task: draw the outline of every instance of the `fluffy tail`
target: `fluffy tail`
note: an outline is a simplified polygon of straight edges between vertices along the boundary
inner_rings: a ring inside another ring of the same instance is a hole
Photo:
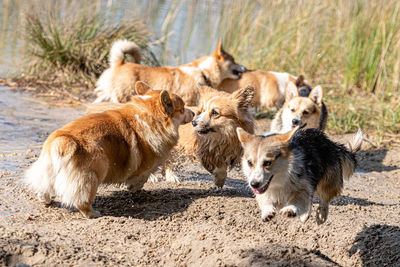
[[[358,130],[358,131],[353,137],[352,141],[347,143],[346,146],[352,154],[360,150],[362,144],[363,136],[363,132],[360,130]]]
[[[75,193],[76,189],[70,187],[67,180],[71,172],[70,160],[77,148],[75,141],[67,137],[62,136],[55,139],[49,144],[45,144],[39,158],[25,173],[25,181],[39,197],[39,200],[48,204],[51,202],[51,197],[55,195],[61,195],[63,204],[72,205],[71,196]]]
[[[125,54],[129,54],[134,58],[134,62],[138,64],[140,64],[141,58],[140,48],[133,42],[132,41],[124,40],[118,40],[113,43],[113,44],[110,52],[109,61],[110,66],[112,67],[123,64],[124,62],[124,56]]]
[[[346,146],[347,149],[342,156],[342,170],[343,178],[345,179],[349,179],[353,174],[355,170],[357,163],[354,153],[360,150],[362,142],[363,137],[363,133],[360,129],[353,137],[352,141],[347,143]]]

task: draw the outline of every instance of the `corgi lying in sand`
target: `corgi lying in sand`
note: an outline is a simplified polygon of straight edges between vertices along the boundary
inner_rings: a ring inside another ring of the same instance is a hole
[[[219,90],[225,91],[231,93],[240,88],[243,88],[249,85],[255,87],[255,95],[253,105],[257,111],[261,111],[267,109],[275,111],[282,107],[285,99],[285,91],[289,82],[293,82],[301,93],[307,93],[312,90],[310,84],[305,80],[303,74],[297,77],[287,73],[257,70],[253,70],[243,73],[241,79],[225,79],[218,87]]]
[[[329,204],[333,198],[339,196],[343,187],[343,179],[349,179],[354,172],[356,165],[355,153],[360,149],[362,141],[362,131],[357,133],[347,148],[328,139],[322,131],[314,129],[299,130],[300,126],[298,126],[284,134],[273,133],[263,136],[255,136],[240,128],[237,129],[237,133],[244,150],[244,154],[242,158],[242,170],[248,180],[249,185],[254,192],[261,211],[261,217],[263,221],[271,220],[277,212],[286,217],[293,217],[300,216],[301,221],[306,222],[311,212],[314,193],[319,197],[319,203],[316,218],[318,224],[325,222],[328,215]]]
[[[39,158],[26,173],[26,181],[38,196],[40,201],[49,205],[53,196],[59,196],[63,205],[76,207],[86,218],[92,218],[100,216],[99,212],[93,210],[92,203],[96,195],[98,186],[102,184],[127,184],[129,190],[136,191],[141,189],[151,173],[157,169],[166,159],[170,151],[177,143],[179,126],[192,120],[194,113],[184,107],[184,101],[178,96],[165,90],[161,91],[153,90],[147,85],[141,82],[136,82],[136,90],[137,96],[130,98],[131,102],[116,109],[85,116],[69,123],[52,133],[45,142]]]
[[[95,91],[98,96],[94,103],[109,101],[116,103],[124,103],[130,100],[135,93],[134,88],[136,81],[144,81],[153,88],[168,90],[182,97],[186,105],[193,106],[198,104],[199,96],[198,85],[207,85],[216,88],[225,78],[236,79],[240,79],[242,74],[246,69],[241,65],[236,63],[233,57],[222,48],[222,39],[220,39],[216,49],[213,54],[198,59],[190,63],[176,67],[167,66],[161,67],[155,67],[140,65],[140,51],[136,44],[130,41],[123,40],[117,41],[113,44],[110,53],[110,67],[102,73],[98,81]],[[123,59],[125,54],[131,54],[135,60],[135,63],[127,62]]]
[[[232,167],[239,162],[242,153],[242,149],[236,134],[236,128],[241,127],[247,131],[252,133],[254,130],[253,119],[248,110],[254,96],[254,88],[250,87],[243,88],[236,91],[232,94],[215,90],[203,85],[200,89],[201,99],[196,116],[194,118],[191,125],[183,125],[179,130],[179,138],[177,150],[188,155],[194,155],[201,163],[204,168],[213,175],[214,184],[218,187],[223,187],[226,179],[228,169]],[[178,181],[178,180],[168,165],[162,171],[167,181]]]
[[[322,88],[318,86],[314,88],[308,93],[304,90],[299,92],[299,90],[295,84],[289,81],[286,91],[286,97],[284,105],[276,114],[271,124],[270,132],[284,133],[298,126],[305,126],[307,128],[317,128],[321,130],[324,130],[326,126],[328,114],[326,107],[322,100],[323,95]]]

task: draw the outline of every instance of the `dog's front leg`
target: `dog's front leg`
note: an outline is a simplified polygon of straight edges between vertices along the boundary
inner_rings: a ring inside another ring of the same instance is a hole
[[[300,220],[303,222],[307,221],[311,212],[312,202],[312,198],[313,194],[309,191],[311,190],[304,189],[295,193],[294,195],[288,202],[280,211],[281,215],[288,217],[295,217],[299,215],[300,215]]]
[[[269,221],[274,217],[276,213],[276,209],[274,205],[273,206],[273,201],[270,199],[266,193],[262,193],[264,194],[258,194],[256,195],[256,199],[261,210],[261,218],[263,222]]]
[[[214,169],[213,174],[212,172],[213,176],[214,183],[217,187],[222,188],[225,182],[227,175],[227,168],[226,166],[222,166],[222,167]]]

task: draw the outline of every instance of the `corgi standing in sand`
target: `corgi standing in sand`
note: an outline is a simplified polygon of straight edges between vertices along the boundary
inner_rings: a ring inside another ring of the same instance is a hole
[[[110,53],[110,67],[102,73],[98,81],[95,91],[97,95],[96,103],[106,101],[110,101],[116,103],[124,103],[130,100],[135,93],[134,88],[136,81],[144,81],[153,88],[168,90],[180,96],[188,106],[194,106],[198,104],[199,98],[198,85],[206,85],[215,88],[226,78],[234,79],[240,79],[242,74],[246,69],[241,65],[236,63],[233,57],[223,49],[222,40],[220,37],[216,50],[211,55],[205,56],[187,64],[176,67],[167,66],[161,67],[155,67],[140,65],[140,49],[135,43],[125,40],[116,41],[112,46]],[[136,62],[133,63],[124,61],[124,54],[131,54]]]
[[[76,207],[86,218],[92,218],[100,216],[99,212],[93,210],[92,206],[99,184],[127,184],[129,190],[136,191],[141,189],[151,173],[155,171],[166,159],[170,151],[176,144],[178,140],[178,129],[179,125],[190,122],[194,114],[188,109],[184,108],[184,103],[180,97],[165,90],[161,91],[153,90],[147,85],[141,82],[136,82],[136,96],[131,98],[131,102],[117,109],[88,115],[71,122],[50,134],[44,144],[39,158],[26,173],[26,181],[38,196],[40,201],[49,204],[54,196],[59,196],[63,205]]]
[[[201,163],[204,168],[213,175],[214,184],[218,187],[224,187],[228,169],[240,162],[240,158],[242,154],[242,148],[236,134],[236,128],[241,127],[252,133],[254,130],[253,118],[251,114],[248,110],[254,96],[254,88],[250,87],[243,88],[238,90],[232,94],[215,90],[206,86],[199,87],[201,98],[201,103],[198,108],[197,113],[192,122],[192,125],[187,124],[182,126],[179,130],[180,136],[177,147],[177,151],[190,155],[194,155]],[[167,164],[163,171],[166,181],[179,181]]]
[[[293,217],[300,216],[301,221],[306,222],[311,212],[314,193],[318,194],[319,202],[316,219],[318,224],[325,222],[328,216],[329,204],[333,198],[339,196],[343,187],[343,179],[349,179],[355,170],[356,164],[355,153],[361,148],[362,138],[361,130],[354,136],[352,142],[348,143],[347,147],[329,140],[323,132],[317,129],[299,130],[300,126],[298,126],[284,134],[271,133],[263,136],[255,136],[240,128],[237,129],[237,133],[244,150],[244,154],[242,158],[242,169],[248,180],[249,185],[254,192],[261,211],[261,217],[263,221],[270,221],[277,212],[286,217]]]

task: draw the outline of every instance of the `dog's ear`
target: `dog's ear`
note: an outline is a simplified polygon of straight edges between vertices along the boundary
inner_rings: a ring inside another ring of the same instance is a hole
[[[164,109],[165,113],[169,116],[171,116],[173,113],[173,104],[170,97],[168,92],[165,90],[163,90],[160,95],[160,101]]]
[[[237,135],[239,140],[242,144],[246,144],[245,143],[250,141],[253,140],[254,137],[255,136],[245,131],[243,128],[239,127],[237,128],[236,129]]]
[[[285,101],[287,101],[287,102],[294,98],[294,97],[298,97],[299,95],[298,90],[295,84],[294,83],[289,81],[288,85],[287,83],[286,93],[286,97]]]
[[[297,125],[299,126],[297,126],[291,130],[283,134],[280,134],[277,138],[284,144],[290,143],[289,142],[290,140],[297,131],[303,127],[304,126]]]
[[[255,90],[253,86],[249,85],[247,87],[240,89],[239,89],[232,94],[232,97],[236,100],[238,105],[238,109],[246,111],[251,104],[253,100],[255,94]]]
[[[152,90],[151,87],[147,84],[141,81],[137,81],[135,85],[135,90],[137,95],[142,95],[146,94],[149,90]]]
[[[222,56],[226,53],[225,52],[223,48],[222,41],[222,37],[220,37],[215,51],[214,50],[214,55],[218,56]]]
[[[316,86],[316,87],[312,89],[309,95],[309,98],[318,105],[321,105],[322,101],[323,94],[322,87],[320,86]]]
[[[299,75],[298,78],[297,78],[295,83],[296,87],[299,87],[305,85],[304,82],[304,77],[303,75]]]

